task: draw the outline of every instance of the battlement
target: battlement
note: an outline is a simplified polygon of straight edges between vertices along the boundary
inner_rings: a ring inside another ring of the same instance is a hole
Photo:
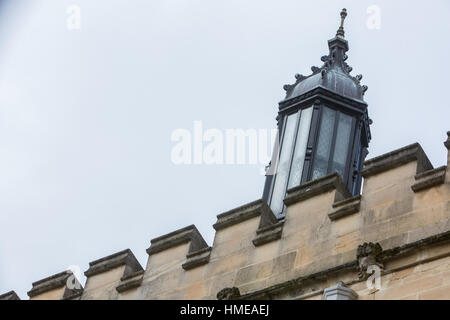
[[[286,216],[280,222],[263,199],[255,201],[218,215],[213,227],[216,231],[213,245],[209,246],[194,225],[189,226],[151,240],[146,268],[142,267],[129,249],[111,255],[91,262],[85,274],[87,278],[84,289],[78,284],[74,286],[72,272],[65,271],[34,283],[28,294],[31,299],[210,299],[222,298],[243,299],[322,299],[326,288],[339,285],[325,292],[328,296],[344,285],[355,292],[347,296],[362,299],[432,298],[434,294],[449,299],[450,281],[450,131],[445,145],[448,150],[447,164],[434,169],[420,145],[416,143],[365,161],[363,170],[364,182],[362,195],[352,196],[338,174],[334,173],[288,190],[285,200]],[[383,288],[375,290],[366,288],[365,283],[368,257],[381,266]],[[0,296],[0,300],[18,299],[13,291]]]

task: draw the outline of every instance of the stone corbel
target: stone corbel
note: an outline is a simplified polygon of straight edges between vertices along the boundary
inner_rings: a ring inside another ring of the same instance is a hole
[[[359,273],[358,274],[359,279],[366,279],[372,274],[368,272],[368,268],[373,265],[377,266],[383,270],[384,266],[381,260],[382,248],[379,243],[369,243],[364,243],[363,245],[359,245],[357,249],[357,257]]]
[[[217,293],[217,299],[220,300],[234,300],[238,299],[241,295],[239,290],[237,287],[233,287],[231,288],[225,288],[221,290]]]

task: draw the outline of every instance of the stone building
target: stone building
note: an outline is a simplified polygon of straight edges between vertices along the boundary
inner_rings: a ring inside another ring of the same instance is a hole
[[[206,243],[194,224],[152,240],[147,251],[149,258],[144,269],[129,249],[91,262],[85,274],[87,278],[84,288],[68,270],[33,283],[28,294],[31,300],[49,299],[351,299],[450,299],[450,131],[444,144],[448,151],[447,164],[437,168],[433,167],[419,144],[415,143],[365,161],[370,140],[370,120],[364,96],[367,87],[360,84],[361,76],[350,76],[352,69],[346,62],[348,48],[343,26],[346,13],[345,8],[341,13],[341,24],[335,37],[328,41],[330,54],[322,57],[323,67],[312,67],[312,74],[308,76],[296,75],[295,85],[285,85],[286,97],[280,104],[277,118],[280,135],[280,143],[268,171],[263,198],[218,215],[214,228],[216,232],[212,247]],[[19,299],[12,291],[2,295],[0,299]]]

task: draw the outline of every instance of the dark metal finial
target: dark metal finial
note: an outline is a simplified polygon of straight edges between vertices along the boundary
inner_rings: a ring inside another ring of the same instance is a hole
[[[345,8],[343,8],[340,14],[341,18],[341,23],[339,28],[336,34],[337,37],[341,37],[343,38],[345,33],[344,30],[344,21],[347,15],[347,12]]]

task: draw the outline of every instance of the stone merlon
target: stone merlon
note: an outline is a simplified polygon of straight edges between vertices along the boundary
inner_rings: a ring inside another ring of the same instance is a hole
[[[81,286],[82,285],[78,285],[78,280],[76,279],[71,271],[67,270],[54,275],[35,282],[32,285],[32,289],[27,293],[30,298],[32,298],[51,292],[58,290],[58,294],[51,298],[62,299],[69,299],[81,295],[83,290]]]
[[[89,263],[89,269],[84,273],[86,277],[89,277],[97,274],[102,273],[120,266],[125,265],[125,270],[123,276],[124,277],[135,274],[135,273],[143,270],[142,266],[139,263],[130,249],[124,250]]]
[[[191,225],[186,227],[151,240],[151,246],[147,249],[147,253],[150,255],[178,246],[184,243],[189,243],[189,248],[187,254],[187,260],[183,265],[183,269],[190,269],[208,262],[211,249],[201,235],[194,225]]]
[[[377,157],[373,158],[364,162],[364,168],[362,171],[362,175],[366,178],[372,175],[395,168],[402,165],[413,161],[417,161],[417,166],[416,173],[418,174],[433,168],[429,160],[419,143],[415,143],[402,148],[401,148]]]
[[[4,294],[0,295],[0,300],[20,300],[20,299],[16,293],[15,291],[10,291]]]

